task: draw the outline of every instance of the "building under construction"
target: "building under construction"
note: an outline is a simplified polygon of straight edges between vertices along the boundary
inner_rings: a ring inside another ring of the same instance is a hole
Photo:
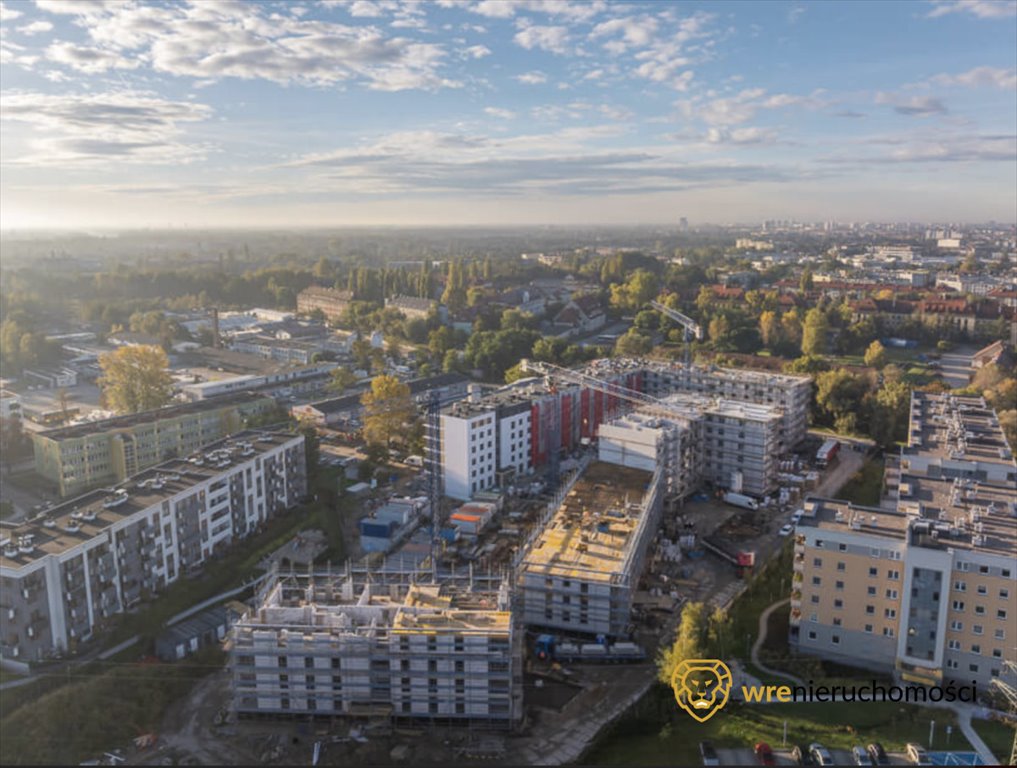
[[[452,579],[439,585],[410,583],[396,575],[356,573],[348,570],[345,574],[274,575],[263,589],[256,608],[233,626],[230,653],[235,709],[240,716],[272,716],[377,717],[482,724],[487,727],[511,727],[522,718],[522,633],[514,630],[507,583],[477,591]]]
[[[659,527],[662,507],[662,470],[652,472],[605,462],[593,462],[566,491],[561,503],[549,521],[528,545],[517,571],[517,593],[521,599],[523,620],[527,625],[554,628],[569,632],[616,637],[628,634],[632,598],[644,567],[649,546]]]

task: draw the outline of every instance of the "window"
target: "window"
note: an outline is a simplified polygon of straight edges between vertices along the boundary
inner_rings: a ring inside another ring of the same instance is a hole
[[[817,567],[822,567],[822,559],[817,557],[813,559],[813,566],[819,568]]]
[[[883,636],[890,638],[894,637],[895,633],[893,627],[883,627]]]
[[[833,635],[831,638],[831,642],[836,645],[840,645],[840,636],[838,635]]]
[[[897,614],[896,609],[888,609],[890,608],[884,610],[884,617],[890,619],[895,619]]]
[[[814,594],[809,597],[812,604],[819,604],[820,600],[820,599],[819,595]]]
[[[979,566],[979,573],[984,574],[988,574],[989,572],[989,567],[986,565],[983,565]]]
[[[838,590],[843,590],[844,588],[844,582],[839,580],[835,582],[835,588]]]
[[[983,626],[979,624],[975,624],[972,628],[973,634],[981,636],[983,633]]]
[[[846,569],[846,563],[840,560],[837,564],[837,570],[840,571],[845,571]]]
[[[978,595],[986,595],[987,593],[987,587],[984,585],[978,585],[976,589]]]
[[[979,672],[979,668],[978,664],[969,664],[969,671],[975,673]]]
[[[970,563],[965,561],[961,561],[957,563],[957,570],[963,572],[968,572],[970,569]]]
[[[992,656],[995,658],[1002,658],[1002,650],[998,648],[994,648],[992,651]]]
[[[963,631],[963,622],[955,620],[952,621],[950,626],[951,630],[956,631]]]
[[[965,603],[962,601],[954,600],[952,603],[952,610],[959,612],[964,612]]]
[[[1007,618],[1007,611],[1003,609],[998,609],[996,615],[997,619],[1004,620]]]
[[[815,576],[813,577],[812,578],[812,584],[816,586],[822,585],[821,584],[821,577]]]
[[[1002,587],[999,591],[999,595],[1000,599],[1009,599],[1010,594],[1008,589]]]
[[[885,595],[887,599],[894,599],[894,600],[898,599],[899,594],[897,590],[893,589],[886,589]]]
[[[985,615],[985,607],[982,605],[976,605],[975,608],[975,614],[978,615]]]
[[[994,638],[998,640],[1005,640],[1005,630],[1001,629],[994,629]]]
[[[817,623],[818,619],[818,615],[815,613],[811,613],[809,617],[809,621],[812,623]]]
[[[834,603],[834,607],[835,609],[839,609],[843,608],[843,600],[839,599],[835,599]]]
[[[823,548],[824,546],[824,540],[820,539],[816,539],[815,543],[815,547],[818,548]]]
[[[842,552],[847,550],[847,545],[841,542],[838,546],[839,551],[843,551]]]
[[[951,650],[959,651],[961,646],[958,640],[952,639],[948,641],[948,648]]]
[[[864,627],[864,632],[870,634],[873,632],[873,625],[871,624],[865,624]]]
[[[866,605],[865,611],[866,615],[874,615],[875,613],[875,607],[872,605]]]
[[[962,581],[955,581],[953,587],[954,590],[960,592],[966,592],[966,582]]]
[[[842,626],[842,619],[838,618],[834,618],[833,621],[833,626],[837,627]]]
[[[876,587],[870,585],[867,589],[867,594],[870,596],[875,596],[876,594]]]
[[[808,635],[808,639],[812,640],[816,640],[817,636],[815,631],[809,631]]]
[[[980,644],[972,644],[971,647],[971,653],[980,655],[981,651],[980,646]]]
[[[899,580],[900,576],[900,570],[887,570],[887,578],[891,580]]]
[[[876,577],[878,574],[878,569],[875,567],[870,567],[868,573],[869,577]]]

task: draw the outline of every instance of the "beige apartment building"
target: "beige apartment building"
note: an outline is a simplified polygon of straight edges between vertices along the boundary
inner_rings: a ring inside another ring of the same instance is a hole
[[[320,309],[329,320],[335,320],[342,316],[349,307],[353,299],[353,295],[351,291],[319,286],[311,286],[300,292],[297,296],[297,311],[301,314],[307,314]]]
[[[932,684],[948,679],[977,682],[984,691],[993,678],[1011,676],[1003,661],[1017,662],[1017,469],[993,411],[980,399],[915,393],[912,401],[910,446],[903,451],[895,498],[886,508],[859,507],[845,501],[817,498],[808,500],[796,531],[791,600],[791,643],[797,650],[855,666],[893,672],[908,681]]]

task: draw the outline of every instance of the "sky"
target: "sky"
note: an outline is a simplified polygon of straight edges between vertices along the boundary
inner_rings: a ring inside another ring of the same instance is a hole
[[[572,2],[557,0],[243,2],[220,0],[168,3],[101,0],[3,0],[0,12],[0,228],[278,227],[611,224],[752,223],[771,218],[813,221],[1014,221],[1017,210],[1017,0],[911,0],[904,2]]]

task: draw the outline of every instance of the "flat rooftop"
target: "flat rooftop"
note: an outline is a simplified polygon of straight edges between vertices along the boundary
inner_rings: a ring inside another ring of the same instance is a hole
[[[79,438],[92,434],[133,427],[142,424],[233,406],[251,404],[260,400],[265,400],[267,396],[249,392],[241,392],[207,400],[176,404],[165,407],[88,423],[42,431],[35,434],[39,437],[57,440]]]
[[[860,506],[844,500],[818,497],[809,497],[803,505],[804,513],[798,526],[817,528],[830,531],[851,532],[904,540],[908,529],[908,517],[906,513],[894,509]]]
[[[316,573],[312,581],[306,574],[281,576],[266,591],[262,603],[237,624],[243,630],[282,629],[314,633],[345,634],[372,634],[376,632],[439,632],[507,634],[511,628],[511,615],[498,594],[491,592],[473,592],[447,585],[417,584],[402,586],[364,585],[357,588],[343,576],[326,576]]]
[[[912,396],[909,431],[909,445],[903,457],[918,455],[948,459],[1014,465],[1013,453],[1005,438],[995,413],[981,397],[963,397],[946,394],[937,394],[915,392]]]
[[[627,554],[644,511],[642,501],[653,476],[650,472],[602,462],[592,462],[571,490],[525,556],[522,565],[523,572],[601,582],[612,582],[622,577]]]
[[[0,567],[14,569],[25,567],[46,555],[59,554],[93,539],[114,524],[220,474],[233,465],[268,451],[294,438],[293,434],[248,430],[206,446],[196,457],[217,453],[216,466],[209,460],[200,466],[185,459],[175,459],[145,470],[110,488],[96,490],[61,503],[15,526],[7,525],[0,526]],[[118,490],[126,491],[126,500],[113,506],[107,506]],[[19,548],[19,542],[27,545]]]

